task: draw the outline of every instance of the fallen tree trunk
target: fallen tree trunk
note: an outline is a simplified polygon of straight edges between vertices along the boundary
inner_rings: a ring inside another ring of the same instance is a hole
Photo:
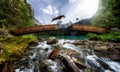
[[[16,35],[20,35],[32,33],[42,31],[50,31],[57,30],[58,26],[56,24],[52,25],[41,25],[29,27],[21,28],[8,31],[12,34],[18,36]],[[72,30],[83,31],[90,32],[101,33],[105,33],[106,31],[106,29],[98,27],[92,26],[82,26],[77,24],[73,24],[75,25],[72,25]]]
[[[53,59],[55,59],[59,52],[59,51],[60,50],[57,49],[53,50],[49,57],[49,59],[55,60]]]
[[[57,25],[38,25],[40,26],[35,26],[22,28],[17,29],[8,31],[12,34],[17,36],[20,35],[32,33],[42,31],[48,31],[52,30],[50,31],[55,30],[57,29]]]
[[[88,67],[83,64],[77,61],[73,60],[73,61],[76,65],[78,68],[83,69],[87,68]]]
[[[68,72],[80,72],[79,69],[75,64],[72,59],[68,57],[68,55],[61,56],[61,54],[59,58],[62,63],[63,61],[63,65],[64,64],[67,71]],[[53,51],[50,55],[49,58],[53,60],[55,59],[59,52],[60,51],[56,49],[54,50]]]
[[[73,24],[75,25],[72,25],[72,30],[83,31],[90,32],[101,33],[105,33],[106,31],[106,29],[98,27],[92,26],[82,26],[77,24]]]
[[[67,70],[67,72],[80,72],[79,69],[72,60],[73,59],[71,59],[67,56],[62,56],[63,60],[62,58],[62,61],[65,66]]]

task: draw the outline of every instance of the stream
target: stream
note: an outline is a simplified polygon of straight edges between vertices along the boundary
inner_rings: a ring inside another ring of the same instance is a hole
[[[47,44],[47,41],[37,42],[40,44],[37,46],[30,46],[26,52],[25,56],[23,56],[21,60],[17,61],[15,64],[15,71],[18,72],[68,72],[63,70],[65,67],[61,64],[59,59],[58,59],[60,55],[64,55],[66,54],[72,58],[79,61],[80,62],[86,66],[87,68],[84,69],[82,68],[79,69],[80,72],[120,72],[120,63],[112,60],[109,58],[107,58],[99,56],[96,55],[93,49],[93,45],[89,44],[87,46],[81,45],[77,45],[71,44],[76,41],[74,40],[68,40],[64,39],[60,39],[59,38],[58,43],[54,44]],[[56,47],[59,47],[60,49],[60,51],[55,60],[51,60],[50,61],[49,56],[51,53]]]

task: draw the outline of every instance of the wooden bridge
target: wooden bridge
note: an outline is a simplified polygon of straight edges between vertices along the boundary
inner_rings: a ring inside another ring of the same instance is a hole
[[[59,25],[53,24],[55,25],[41,25],[29,27],[21,28],[8,31],[12,34],[17,36],[18,35],[28,34],[36,32],[45,31],[52,31],[57,30],[58,26]],[[106,29],[98,27],[92,26],[84,26],[76,24],[73,24],[71,28],[72,30],[79,31],[93,32],[96,33],[105,33],[106,31]]]

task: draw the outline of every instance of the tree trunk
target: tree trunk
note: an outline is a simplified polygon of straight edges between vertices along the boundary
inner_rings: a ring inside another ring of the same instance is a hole
[[[100,33],[105,33],[106,31],[106,29],[98,27],[92,26],[84,26],[76,24],[75,24],[73,25],[72,26],[72,30],[83,31],[89,32]]]
[[[57,25],[38,25],[40,26],[35,26],[22,28],[17,29],[8,31],[12,34],[17,36],[20,35],[32,33],[42,31],[48,31],[52,30],[50,31],[55,30],[57,29]]]
[[[67,56],[62,56],[63,60],[62,61],[65,66],[67,70],[67,72],[80,72],[79,69],[72,60],[73,59],[71,59]]]
[[[20,35],[32,33],[42,31],[51,31],[56,30],[58,26],[56,25],[37,25],[39,26],[35,26],[29,27],[21,28],[13,30],[8,31],[12,34],[18,36],[16,35]],[[106,31],[106,29],[98,27],[92,26],[82,26],[77,24],[73,24],[75,25],[72,25],[72,30],[83,31],[90,32],[101,33],[105,33]]]

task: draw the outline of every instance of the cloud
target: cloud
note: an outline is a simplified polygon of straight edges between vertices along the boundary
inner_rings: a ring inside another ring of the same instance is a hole
[[[43,9],[43,12],[47,14],[51,14],[49,15],[53,14],[53,9],[51,5],[48,5],[47,7]]]
[[[49,5],[47,7],[43,9],[43,12],[50,15],[56,15],[60,12],[53,6]]]
[[[73,4],[69,4],[68,9],[65,11],[69,11],[64,15],[66,15],[66,19],[65,19],[62,21],[68,22],[70,21],[75,22],[77,21],[76,18],[79,18],[79,20],[92,17],[96,12],[98,7],[98,0],[76,0]],[[68,0],[71,1],[72,3],[72,0]],[[73,0],[73,1],[74,1],[75,0]],[[67,21],[65,21],[65,20],[66,20]]]
[[[79,18],[79,20],[92,17],[94,15],[97,10],[98,6],[98,1],[100,0],[28,0],[31,5],[32,5],[34,12],[34,14],[37,20],[38,20],[42,23],[51,23],[51,19],[59,15],[65,15],[66,17],[67,18],[63,18],[60,20],[64,22],[62,23],[66,23],[70,21],[75,22],[77,21],[76,18]],[[54,22],[55,23],[57,23],[58,20]]]
[[[70,3],[73,3],[77,0],[69,0]]]
[[[55,7],[53,7],[53,11],[56,16],[59,12]]]

